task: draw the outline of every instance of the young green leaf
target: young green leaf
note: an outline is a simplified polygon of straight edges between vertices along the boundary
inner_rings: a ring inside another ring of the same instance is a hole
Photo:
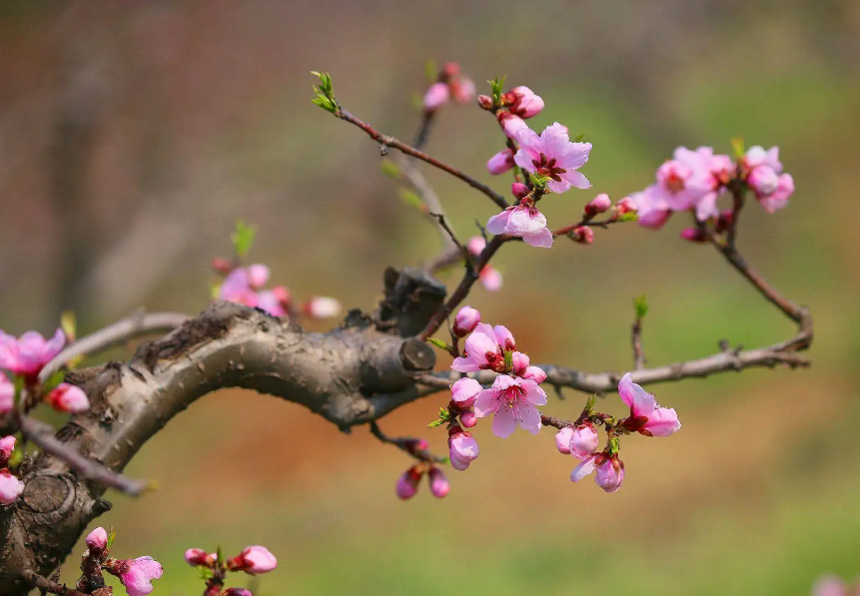
[[[647,315],[649,310],[649,305],[646,296],[643,294],[634,299],[634,305],[637,319],[642,319]]]
[[[231,236],[235,254],[240,257],[245,257],[249,253],[254,241],[256,233],[256,226],[250,225],[238,220],[236,223],[236,227],[234,232]]]

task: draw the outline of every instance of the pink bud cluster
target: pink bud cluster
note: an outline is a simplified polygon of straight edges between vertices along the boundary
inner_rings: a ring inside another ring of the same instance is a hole
[[[42,387],[38,378],[41,371],[64,347],[67,338],[61,329],[57,329],[53,337],[47,340],[38,332],[29,331],[17,338],[0,331],[0,369],[5,369],[13,375],[13,380],[0,371],[0,415],[8,413],[14,408],[15,390],[14,377],[20,377],[29,394],[31,405],[42,399],[56,410],[61,412],[76,413],[88,410],[90,406],[86,393],[78,387],[67,383],[62,383],[52,388]]]
[[[300,305],[297,311],[293,305],[293,299],[289,290],[284,286],[275,286],[270,289],[265,289],[270,277],[269,268],[262,264],[255,264],[248,267],[239,267],[231,268],[228,262],[220,257],[213,260],[213,268],[219,273],[226,276],[218,290],[217,299],[239,303],[262,310],[273,316],[280,317],[286,316],[295,317],[299,313],[311,318],[329,318],[338,316],[341,311],[341,305],[336,299],[328,297],[313,297]]]
[[[431,493],[435,498],[444,498],[450,492],[450,485],[443,471],[435,465],[423,463],[419,463],[409,468],[398,480],[395,488],[397,496],[402,500],[408,500],[416,495],[422,478],[426,472]]]
[[[476,90],[474,82],[461,73],[459,64],[448,61],[439,73],[437,79],[427,90],[423,99],[423,108],[426,114],[433,113],[452,98],[459,103],[469,103],[474,99]]]
[[[492,429],[496,435],[503,438],[508,436],[519,426],[536,435],[542,424],[537,406],[546,404],[546,394],[540,386],[547,374],[539,367],[531,366],[527,354],[517,351],[514,336],[506,327],[499,325],[494,327],[480,322],[480,313],[468,306],[461,309],[455,318],[455,327],[458,341],[468,331],[462,355],[455,358],[451,366],[453,370],[463,373],[491,370],[499,373],[491,387],[485,389],[474,379],[464,378],[457,381],[452,388],[452,400],[461,412],[460,416],[462,424],[463,413],[472,408],[477,419],[493,415]],[[469,321],[466,325],[457,321]]]
[[[597,484],[606,492],[616,492],[620,487],[625,477],[625,465],[618,455],[619,447],[618,436],[637,432],[646,436],[668,436],[678,431],[681,425],[674,409],[664,408],[657,403],[654,396],[632,381],[629,372],[621,380],[618,387],[620,396],[630,410],[629,416],[617,421],[605,414],[591,412],[588,406],[574,424],[561,428],[556,435],[556,446],[559,452],[573,456],[580,461],[571,474],[571,481],[576,482],[593,473]],[[605,424],[609,439],[604,450],[598,452],[599,438],[595,423]]]
[[[4,506],[12,505],[18,498],[23,491],[24,487],[24,483],[14,475],[8,468],[9,461],[14,450],[16,442],[16,437],[11,435],[0,438],[0,503]]]
[[[759,202],[769,214],[785,206],[794,189],[792,175],[782,173],[782,166],[778,158],[778,146],[765,151],[760,145],[750,149],[735,162],[727,155],[715,154],[711,147],[700,147],[693,151],[681,146],[677,148],[672,159],[665,162],[657,170],[655,183],[642,191],[631,194],[629,198],[638,213],[638,221],[642,226],[654,229],[660,229],[674,212],[687,211],[694,213],[699,222],[716,221],[725,216],[718,208],[717,199],[728,191],[741,192],[743,188],[750,188]],[[701,235],[686,229],[682,237],[692,241],[702,241]]]
[[[86,539],[87,551],[82,559],[81,568],[83,573],[77,584],[79,590],[89,593],[95,588],[103,586],[102,570],[119,578],[129,596],[146,596],[152,593],[154,589],[152,582],[163,577],[163,566],[151,557],[147,556],[138,557],[133,559],[114,559],[108,557],[111,549],[108,533],[103,527],[99,527],[89,533]]]
[[[187,563],[192,566],[208,569],[205,596],[253,596],[251,592],[242,588],[229,588],[222,591],[227,572],[242,571],[250,575],[259,575],[273,571],[277,566],[277,558],[266,548],[259,545],[245,547],[238,556],[220,562],[217,553],[207,553],[204,549],[194,548],[187,549],[184,556]]]

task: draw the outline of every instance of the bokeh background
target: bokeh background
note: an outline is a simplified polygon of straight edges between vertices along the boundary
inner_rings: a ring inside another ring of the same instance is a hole
[[[342,104],[383,131],[409,140],[416,130],[425,59],[456,60],[477,82],[505,73],[511,85],[526,84],[545,98],[548,108],[531,123],[538,129],[557,120],[587,135],[595,147],[585,171],[595,187],[549,200],[544,208],[552,224],[572,222],[597,191],[619,198],[650,183],[655,168],[678,145],[711,145],[724,152],[735,135],[751,144],[776,145],[798,188],[787,209],[772,216],[750,203],[738,240],[748,259],[788,296],[811,307],[815,318],[814,366],[807,370],[756,370],[656,387],[659,400],[679,410],[684,430],[670,440],[628,439],[623,448],[628,475],[622,491],[608,496],[590,481],[572,485],[567,478],[574,461],[555,452],[552,432],[495,439],[484,425],[476,430],[483,454],[467,473],[451,472],[452,492],[440,502],[425,489],[408,504],[396,500],[392,487],[409,460],[359,428],[349,437],[297,406],[249,392],[223,391],[202,400],[169,424],[129,467],[128,474],[158,480],[160,489],[136,502],[114,494],[115,508],[100,521],[118,527],[117,555],[152,555],[166,566],[155,594],[188,595],[203,591],[196,572],[185,565],[181,554],[190,545],[236,552],[247,544],[266,544],[281,559],[277,572],[261,578],[256,594],[593,594],[808,594],[814,579],[828,571],[852,578],[860,573],[860,405],[856,373],[860,342],[856,311],[860,278],[856,204],[860,175],[860,4],[853,1],[782,2],[705,0],[553,2],[202,0],[2,0],[0,12],[0,326],[9,332],[55,328],[61,310],[74,308],[85,332],[142,307],[197,312],[208,304],[211,257],[229,254],[229,234],[237,217],[257,224],[260,233],[252,255],[298,296],[333,295],[350,307],[369,309],[378,301],[383,267],[416,264],[439,250],[438,234],[415,210],[397,199],[398,183],[381,174],[376,144],[311,104],[311,69],[331,72]],[[506,282],[501,294],[477,289],[468,302],[511,328],[533,360],[596,370],[629,368],[632,297],[646,293],[652,306],[644,327],[649,362],[659,364],[711,354],[721,338],[753,348],[792,336],[794,328],[708,248],[681,242],[678,217],[658,233],[630,225],[601,232],[589,248],[561,241],[550,252],[511,245],[496,260]],[[477,107],[448,105],[441,112],[427,151],[487,180],[484,161],[502,146],[498,126]],[[494,212],[485,197],[436,172],[425,170],[462,235]],[[422,435],[444,451],[445,432],[426,429],[443,396],[406,406],[382,423],[387,433]],[[586,397],[568,391],[566,402],[553,399],[545,411],[573,417]],[[73,582],[78,554],[72,554],[62,577]],[[607,408],[620,412],[617,396],[608,397]]]

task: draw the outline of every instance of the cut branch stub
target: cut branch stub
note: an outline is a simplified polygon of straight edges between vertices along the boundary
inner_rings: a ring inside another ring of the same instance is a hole
[[[381,330],[397,334],[401,337],[416,336],[443,306],[447,290],[445,286],[421,269],[406,267],[401,272],[389,267],[384,274],[385,296],[374,315],[377,327]]]

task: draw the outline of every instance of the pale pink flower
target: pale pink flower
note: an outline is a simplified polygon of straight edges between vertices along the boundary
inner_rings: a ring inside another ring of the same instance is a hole
[[[538,366],[531,366],[529,358],[526,354],[514,351],[512,355],[512,371],[515,376],[533,380],[539,384],[543,382],[546,378],[546,372]]]
[[[489,232],[499,235],[504,234],[515,237],[521,237],[529,246],[550,248],[553,241],[552,234],[548,228],[545,216],[534,206],[520,205],[509,207],[500,213],[489,218],[486,228]]]
[[[478,419],[474,412],[472,408],[465,410],[461,411],[459,416],[460,424],[465,428],[470,428],[474,427],[477,423]]]
[[[812,596],[850,596],[849,591],[843,580],[837,576],[831,575],[827,575],[818,579],[813,586],[812,591]]]
[[[464,431],[458,426],[454,426],[449,431],[449,457],[451,465],[455,470],[462,471],[466,470],[474,459],[478,458],[480,451],[476,441],[469,432]]]
[[[693,197],[693,206],[698,220],[703,221],[713,217],[717,217],[719,213],[716,203],[718,196],[725,191],[725,185],[731,178],[736,168],[728,155],[714,155],[712,147],[700,147],[693,151],[683,147],[679,147],[675,150],[674,159],[688,166],[693,171],[693,179],[686,182],[687,186]]]
[[[486,290],[491,291],[498,291],[502,286],[503,281],[501,273],[491,265],[486,264],[479,273],[479,279]],[[474,236],[467,242],[467,249],[473,256],[480,256],[486,246],[486,242],[482,236]]]
[[[0,372],[0,415],[6,414],[12,410],[14,406],[14,402],[15,388],[13,383],[6,377],[4,373]]]
[[[451,92],[455,100],[460,103],[470,103],[474,100],[476,93],[476,87],[474,81],[467,77],[461,75],[452,79],[450,84]]]
[[[338,316],[342,309],[340,302],[334,298],[318,296],[314,297],[307,301],[303,307],[303,312],[308,316],[315,318],[329,318]]]
[[[668,220],[672,213],[672,211],[667,203],[663,200],[656,197],[651,193],[655,187],[651,186],[640,192],[633,193],[628,197],[619,202],[619,208],[627,200],[626,207],[632,207],[636,211],[638,216],[637,220],[640,226],[655,229],[661,228]],[[620,208],[619,213],[623,213]]]
[[[506,110],[500,110],[497,114],[497,120],[506,136],[512,140],[516,140],[521,132],[529,130],[528,126],[522,118],[513,114]]]
[[[501,175],[508,171],[514,166],[513,152],[510,148],[506,148],[494,155],[487,161],[487,167],[490,174],[495,175]]]
[[[693,208],[698,200],[704,193],[702,187],[697,184],[699,180],[696,170],[688,164],[676,159],[665,161],[658,169],[656,175],[657,183],[651,187],[650,193],[654,198],[663,201],[672,211],[684,211]]]
[[[463,306],[458,312],[455,318],[453,329],[454,334],[458,337],[463,337],[472,332],[481,321],[481,315],[479,311],[469,306]]]
[[[448,101],[450,94],[448,83],[437,82],[430,85],[423,98],[423,107],[426,112],[431,113],[439,109],[442,105]]]
[[[257,294],[251,287],[247,269],[241,267],[237,267],[231,271],[223,281],[219,290],[218,299],[243,304],[254,308],[257,304]]]
[[[549,178],[548,187],[552,192],[562,193],[573,187],[585,189],[591,186],[587,178],[577,170],[587,162],[592,147],[591,143],[578,143],[570,142],[567,128],[557,122],[543,130],[540,136],[527,127],[517,133],[516,139],[521,145],[515,156],[515,163],[526,171]]]
[[[263,264],[255,264],[248,267],[247,272],[248,283],[252,289],[258,290],[264,287],[268,282],[270,273],[268,267]]]
[[[228,564],[229,568],[242,570],[251,575],[256,575],[266,573],[275,569],[277,565],[277,559],[269,550],[262,546],[255,545],[247,547],[235,558]]]
[[[611,199],[607,194],[603,193],[598,195],[594,199],[585,205],[584,210],[585,215],[591,218],[610,209],[612,205]]]
[[[162,577],[163,571],[162,565],[149,556],[145,556],[130,560],[119,561],[119,578],[122,584],[124,585],[129,596],[145,596],[151,593],[154,588],[151,582]]]
[[[281,298],[282,293],[276,292],[277,287],[270,290],[261,290],[257,295],[257,300],[256,307],[275,317],[282,317],[287,315],[286,304]]]
[[[441,469],[433,465],[428,472],[428,479],[430,486],[431,493],[438,498],[443,498],[450,492],[450,485],[445,475]]]
[[[0,466],[5,466],[12,454],[14,450],[17,439],[15,435],[8,435],[0,439]]]
[[[86,543],[88,548],[91,552],[91,554],[99,554],[107,548],[108,538],[108,534],[103,527],[98,527],[90,532],[86,538]]]
[[[464,377],[455,382],[452,387],[452,399],[462,409],[471,407],[482,390],[482,386],[474,379]]]
[[[594,232],[592,228],[588,226],[580,226],[572,230],[571,237],[577,243],[588,245],[593,243],[594,237]]]
[[[750,170],[763,165],[772,169],[778,173],[782,172],[783,167],[779,159],[779,149],[777,145],[766,150],[761,146],[754,146],[749,148],[743,158],[744,165]]]
[[[492,427],[494,433],[501,438],[507,438],[516,428],[517,424],[524,429],[536,435],[539,431],[541,426],[541,418],[536,406],[546,404],[547,396],[543,389],[533,380],[502,374],[497,376],[491,388],[483,390],[477,399],[474,406],[476,415],[480,418],[493,414],[494,416]]]
[[[569,426],[567,426],[560,429],[556,434],[555,439],[557,450],[563,454],[571,454],[571,445],[570,445],[574,429]]]
[[[497,325],[493,327],[493,333],[499,345],[503,351],[512,351],[516,349],[516,345],[514,337],[508,328],[502,325]]]
[[[410,467],[398,480],[395,487],[397,496],[402,500],[408,500],[416,495],[422,475],[415,467]]]
[[[0,470],[0,504],[5,505],[9,505],[13,504],[24,490],[24,483],[14,476],[8,469],[4,468]]]
[[[742,165],[746,172],[746,181],[766,211],[772,213],[786,205],[789,198],[794,191],[794,183],[791,175],[782,173],[783,167],[778,157],[779,149],[775,146],[766,151],[760,146],[754,146],[749,149],[742,160]]]
[[[795,188],[792,176],[789,174],[781,174],[778,178],[776,190],[772,194],[765,196],[757,196],[760,203],[768,213],[773,213],[777,210],[783,208],[787,203],[789,198],[794,192]]]
[[[626,373],[620,382],[618,387],[619,393],[624,403],[630,407],[630,416],[620,423],[629,432],[636,432],[648,436],[668,436],[678,431],[681,425],[674,409],[661,407],[652,395],[639,385],[633,382],[630,373]]]
[[[451,368],[456,371],[466,373],[486,369],[502,372],[505,367],[503,349],[500,345],[493,327],[484,323],[479,323],[466,340],[463,356],[454,359]]]
[[[605,491],[609,493],[617,491],[620,487],[625,475],[624,466],[623,462],[616,455],[610,457],[603,453],[596,453],[588,456],[575,468],[571,474],[571,481],[576,482],[589,475],[596,470],[597,472],[595,480],[598,485]]]
[[[46,396],[46,402],[56,410],[61,412],[78,413],[89,410],[90,404],[87,395],[82,389],[74,385],[67,383],[61,383]]]
[[[506,100],[512,103],[509,108],[510,112],[524,119],[530,118],[540,113],[543,109],[545,104],[541,97],[537,95],[529,88],[525,86],[518,86],[505,94]]]
[[[583,459],[589,456],[596,451],[599,443],[599,436],[594,427],[591,423],[585,423],[578,426],[572,430],[569,446],[570,453],[578,458]]]
[[[66,341],[65,335],[61,329],[57,329],[54,335],[50,340],[46,340],[41,334],[32,331],[24,333],[17,339],[0,331],[0,368],[8,370],[17,375],[23,375],[31,378],[37,376],[43,367],[61,351]]]

